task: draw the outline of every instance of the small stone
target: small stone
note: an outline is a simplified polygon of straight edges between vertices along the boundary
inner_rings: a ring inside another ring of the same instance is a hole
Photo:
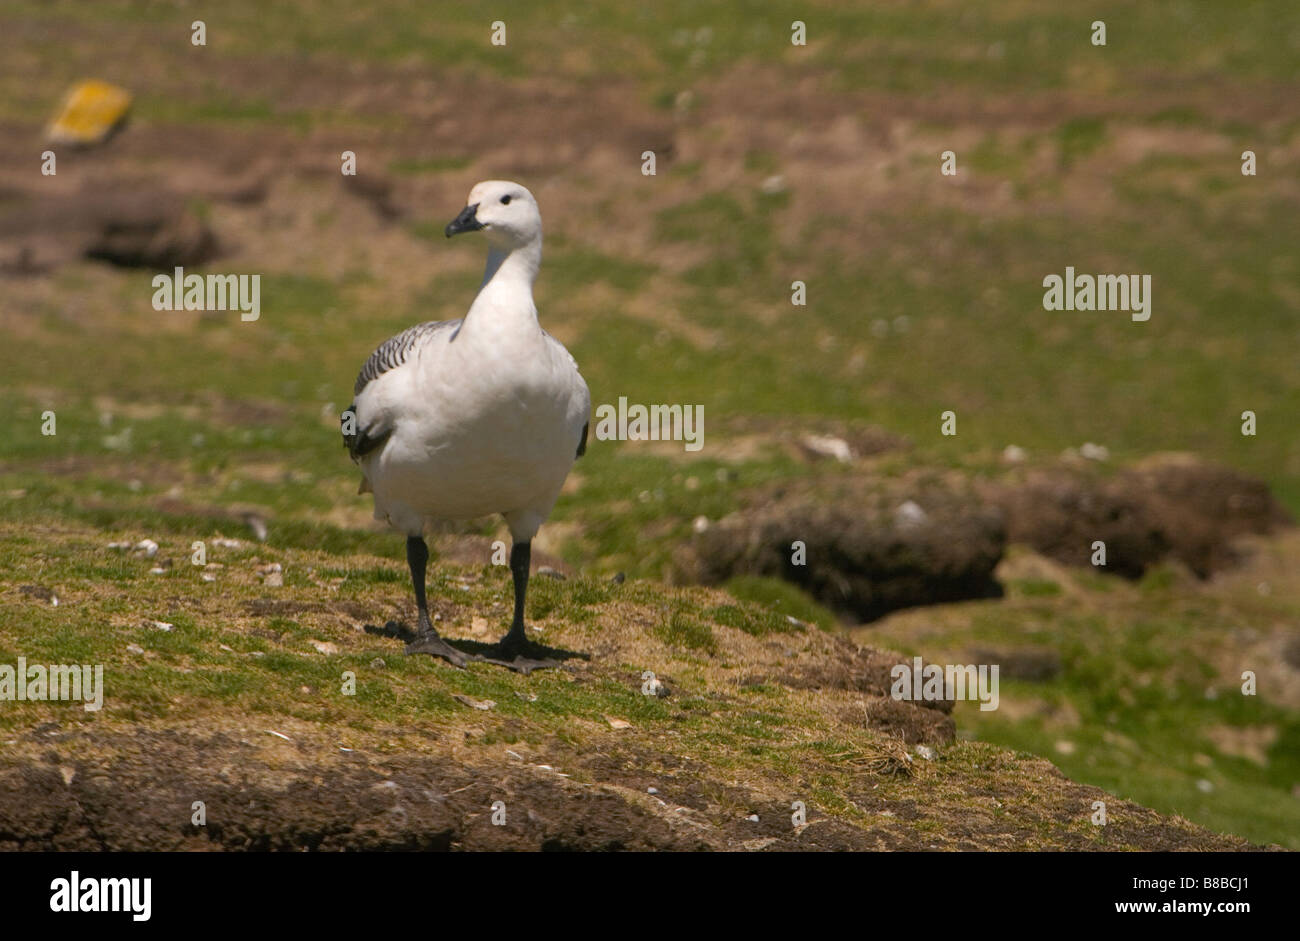
[[[475,709],[485,711],[490,710],[496,706],[495,701],[489,700],[477,700],[471,697],[461,694],[454,694],[453,698],[465,705]]]
[[[1206,779],[1198,779],[1196,782],[1197,789],[1203,793],[1207,794],[1213,792],[1214,786],[1212,782]]]
[[[372,660],[369,665],[372,669],[382,669],[386,667],[386,663],[384,659],[376,657]]]
[[[932,761],[936,758],[936,753],[934,749],[925,745],[918,744],[915,749],[918,757],[928,761]]]
[[[1070,755],[1074,754],[1076,750],[1076,746],[1073,742],[1066,740],[1058,740],[1055,744],[1055,750],[1059,753],[1065,755]]]
[[[164,622],[151,620],[147,620],[143,623],[147,626],[159,631],[170,632],[174,629],[174,624],[168,622]]]
[[[143,648],[137,645],[133,644],[129,644],[126,649],[130,653],[139,655],[145,652]]]
[[[611,728],[618,730],[627,729],[632,727],[631,723],[626,720],[606,715],[605,717]]]
[[[339,648],[331,642],[326,642],[312,639],[309,642],[319,653],[327,655],[333,655],[339,653]]]
[[[1079,449],[1079,455],[1088,460],[1099,461],[1106,461],[1109,457],[1109,450],[1104,446],[1095,444],[1091,442],[1085,442]]]
[[[913,529],[922,525],[928,521],[928,515],[920,505],[911,500],[907,500],[896,508],[894,515],[895,524],[901,529]]]
[[[157,543],[150,539],[146,538],[135,544],[133,548],[136,552],[142,553],[147,558],[152,558],[156,556],[159,547]]]
[[[749,822],[758,823],[760,819],[757,814],[752,814],[744,818]]]
[[[653,795],[660,793],[656,787],[651,786],[647,788],[647,793]]]
[[[537,571],[537,575],[547,577],[561,581],[566,580],[566,576],[561,572],[549,566],[540,566]]]
[[[802,447],[814,456],[819,457],[832,458],[841,463],[850,463],[854,457],[852,450],[848,442],[841,438],[821,435],[808,435],[801,439]]]
[[[1027,455],[1026,451],[1022,448],[1013,444],[1007,446],[1002,453],[1002,459],[1005,463],[1014,464],[1021,463],[1026,459]]]
[[[259,516],[251,513],[244,516],[244,522],[250,527],[258,541],[263,542],[266,540],[268,533],[266,522]]]
[[[693,521],[692,526],[694,533],[702,533],[709,529],[710,522],[707,516],[699,515]]]

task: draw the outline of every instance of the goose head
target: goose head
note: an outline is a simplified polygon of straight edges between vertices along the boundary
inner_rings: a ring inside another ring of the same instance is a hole
[[[472,188],[465,207],[445,228],[447,238],[465,232],[482,231],[492,246],[508,252],[540,240],[542,231],[540,213],[534,197],[526,187],[513,181],[482,181]]]

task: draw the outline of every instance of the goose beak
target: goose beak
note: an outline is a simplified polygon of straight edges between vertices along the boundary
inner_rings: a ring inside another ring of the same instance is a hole
[[[479,204],[474,204],[465,207],[456,218],[445,227],[445,234],[448,238],[461,233],[480,230],[486,227],[476,218],[476,212]]]

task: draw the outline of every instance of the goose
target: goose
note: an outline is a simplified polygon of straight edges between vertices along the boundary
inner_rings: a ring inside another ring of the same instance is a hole
[[[589,390],[569,350],[540,326],[531,290],[541,262],[543,224],[534,194],[516,182],[492,180],[475,184],[463,210],[444,228],[447,237],[480,231],[488,246],[485,273],[477,295],[462,320],[420,322],[380,344],[363,365],[355,384],[353,402],[342,418],[344,444],[364,477],[358,493],[373,493],[374,517],[406,535],[406,551],[418,613],[417,627],[405,653],[433,655],[461,668],[471,658],[497,662],[522,671],[553,665],[548,649],[527,638],[524,617],[532,540],[552,509],[574,461],[586,450],[591,406]],[[509,562],[514,591],[514,614],[508,633],[485,656],[473,657],[447,643],[435,629],[429,615],[425,589],[428,550],[422,532],[429,521],[476,519],[493,513],[502,515],[513,539]]]

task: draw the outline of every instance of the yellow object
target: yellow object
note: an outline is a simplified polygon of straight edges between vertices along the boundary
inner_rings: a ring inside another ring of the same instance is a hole
[[[71,89],[57,115],[47,130],[48,139],[55,143],[92,144],[102,141],[124,119],[131,104],[131,96],[125,89],[97,80],[87,80],[79,83]]]

